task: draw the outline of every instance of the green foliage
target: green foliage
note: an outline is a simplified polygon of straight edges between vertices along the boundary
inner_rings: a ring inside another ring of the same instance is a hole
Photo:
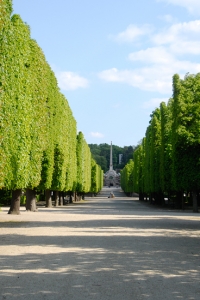
[[[124,191],[125,192],[127,193],[135,191],[134,190],[134,164],[133,159],[130,159],[128,163],[126,165],[121,172],[121,186]]]
[[[94,159],[97,163],[97,165],[98,163],[105,172],[107,169],[107,163],[108,163],[105,157],[100,155],[94,154],[92,154],[92,155]]]
[[[199,156],[200,150],[200,73],[196,75],[186,75],[183,80],[179,79],[179,75],[175,74],[173,78],[173,98],[169,99],[168,104],[161,103],[159,108],[152,112],[149,126],[147,128],[146,135],[141,144],[135,149],[134,156],[134,191],[141,193],[152,193],[155,197],[164,193],[179,193],[185,191],[198,191],[200,188],[200,160]],[[130,174],[130,163],[128,163],[122,172],[122,186],[125,191],[129,190],[128,186],[128,182]]]
[[[159,175],[160,169],[160,157],[161,137],[161,132],[160,115],[160,111],[161,110],[157,109],[151,114],[152,118],[150,122],[151,135],[150,154],[150,188],[151,192],[160,192],[161,188],[160,187],[160,173]]]
[[[105,143],[103,144],[98,144],[100,145],[94,144],[89,144],[90,149],[93,157],[95,160],[101,167],[104,171],[105,172],[109,169],[110,161],[110,145]],[[128,161],[128,160],[133,158],[134,147],[130,146],[124,146],[123,148],[115,145],[112,145],[113,159],[113,168],[116,169],[122,169]],[[122,164],[119,164],[119,154],[123,154]]]
[[[65,190],[68,191],[75,191],[76,187],[77,179],[77,160],[76,153],[77,139],[77,135],[76,122],[74,118],[70,109],[68,111],[69,115],[68,116],[69,123],[68,124],[68,135],[69,139],[68,148],[69,153],[68,162],[66,173],[66,177]]]
[[[20,205],[25,205],[26,203],[26,195],[21,195],[20,200]]]
[[[73,182],[75,178],[72,178],[72,182],[66,183],[68,178],[70,181],[70,177],[67,178],[67,173],[69,176],[70,162],[73,164],[76,162],[76,157],[73,153],[75,149],[70,146],[72,138],[76,140],[74,133],[76,129],[76,123],[73,123],[71,119],[73,119],[69,106],[64,96],[59,93],[57,97],[57,101],[56,112],[54,116],[54,130],[56,131],[54,136],[54,168],[52,185],[51,189],[59,191],[68,190],[69,188],[73,189]],[[70,131],[72,122],[75,126],[74,130]],[[71,160],[70,158],[71,155]],[[72,160],[73,157],[73,162]]]
[[[151,166],[150,162],[151,152],[151,129],[150,124],[147,128],[146,132],[145,141],[144,152],[145,150],[144,163],[144,171],[143,169],[144,175],[144,190],[146,193],[150,193],[151,191]]]
[[[90,192],[95,193],[97,193],[102,189],[103,185],[103,170],[101,168],[93,158],[91,160],[91,183]]]
[[[134,152],[134,173],[133,171],[134,180],[133,184],[134,192],[141,193],[143,193],[145,189],[144,188],[144,167],[145,157],[144,159],[145,153],[145,137],[142,141],[141,146],[140,144]]]
[[[0,31],[3,30],[4,25],[10,20],[10,18],[12,11],[12,0],[0,0]]]
[[[174,184],[177,190],[196,190],[200,188],[200,161],[199,157],[200,145],[200,80],[200,74],[186,76],[184,80],[181,80],[177,74],[173,78],[173,89],[174,93],[173,95],[174,101],[172,107],[172,117],[173,121],[172,126],[173,158],[173,172]]]
[[[162,191],[166,191],[168,192],[173,189],[172,170],[172,136],[171,132],[172,122],[172,111],[171,107],[172,105],[173,99],[170,99],[167,106],[163,101],[160,105],[161,119],[161,142],[160,163],[160,182]]]
[[[31,39],[29,27],[21,20],[20,16],[16,15],[11,16],[12,8],[12,1],[8,0],[0,0],[0,121],[0,189],[6,189],[13,190],[17,189],[36,188],[39,190],[52,189],[58,191],[77,191],[83,193],[89,192],[91,188],[91,178],[92,172],[90,148],[85,141],[81,132],[77,137],[76,123],[66,98],[60,92],[55,75],[48,64],[42,51],[35,41]],[[95,169],[95,190],[97,193],[102,186],[103,176],[100,166],[93,162]]]
[[[1,206],[5,205],[8,206],[6,205],[10,205],[12,196],[12,194],[10,190],[6,190],[2,189],[1,191],[0,189],[0,205],[3,205]]]
[[[94,159],[92,159],[91,162],[91,183],[90,192],[95,193],[97,193],[98,192],[100,187],[99,185],[98,170],[99,172],[98,167],[98,166]]]
[[[89,192],[91,187],[91,154],[90,149],[86,142],[82,133],[81,131],[77,136],[77,146],[76,150],[77,156],[77,185],[76,189],[78,192],[85,193]]]
[[[6,38],[1,36],[1,53],[4,53],[0,57],[2,87],[1,100],[1,113],[0,117],[1,133],[1,150],[2,154],[1,158],[2,169],[3,175],[1,179],[0,186],[10,189],[21,188],[28,185],[30,164],[29,155],[31,148],[31,134],[30,130],[31,116],[30,112],[31,110],[29,92],[28,72],[25,64],[28,62],[30,53],[29,44],[30,35],[28,26],[24,24],[19,16],[14,15],[7,27]]]

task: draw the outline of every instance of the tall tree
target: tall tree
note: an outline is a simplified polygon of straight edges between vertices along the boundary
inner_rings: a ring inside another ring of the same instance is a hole
[[[173,78],[173,95],[174,101],[172,113],[173,115],[172,133],[173,143],[173,166],[175,182],[177,190],[182,191],[192,191],[193,197],[193,211],[198,212],[197,199],[197,194],[200,187],[200,166],[199,162],[200,144],[200,130],[199,132],[200,124],[200,74],[194,75],[187,75],[184,80],[179,79],[179,75],[175,74]]]
[[[91,153],[89,147],[86,142],[82,133],[83,132],[79,132],[77,136],[77,185],[76,189],[78,193],[86,193],[90,191],[91,183]]]
[[[172,123],[172,105],[173,99],[171,98],[168,103],[167,106],[163,101],[160,105],[161,119],[161,142],[160,163],[160,174],[161,188],[163,192],[167,192],[169,197],[170,196],[170,192],[176,188],[173,188],[172,173],[172,137],[171,133]]]
[[[134,191],[134,163],[133,159],[130,159],[128,163],[126,165],[121,172],[121,186],[125,193],[128,193],[130,196]]]
[[[30,32],[28,26],[22,22],[21,18],[17,15],[13,15],[11,19],[7,21],[0,34],[1,54],[0,58],[1,70],[1,87],[2,91],[1,96],[1,135],[2,139],[1,144],[1,154],[2,166],[4,170],[0,185],[13,190],[13,198],[9,213],[14,214],[19,214],[20,190],[28,185],[29,179],[31,143],[32,139],[31,134],[31,109],[29,92],[30,92],[28,64],[29,66],[30,48],[29,44],[30,36]],[[10,1],[7,1],[8,7],[10,7]],[[17,198],[15,190],[17,191]]]

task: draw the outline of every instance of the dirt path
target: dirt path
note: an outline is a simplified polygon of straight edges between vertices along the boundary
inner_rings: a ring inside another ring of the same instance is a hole
[[[118,197],[111,199],[107,198],[108,194],[106,189],[96,198],[89,198],[79,203],[63,207],[49,209],[45,208],[40,208],[38,213],[26,213],[22,207],[20,216],[7,215],[8,208],[4,208],[0,213],[0,299],[39,299],[68,299],[83,300],[87,299],[104,300],[129,300],[146,299],[150,300],[177,299],[200,299],[200,215],[186,212],[165,211],[144,205],[135,198],[127,198],[119,191],[113,190]]]

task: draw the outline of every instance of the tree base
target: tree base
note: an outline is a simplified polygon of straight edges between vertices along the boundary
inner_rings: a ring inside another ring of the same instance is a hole
[[[11,210],[13,211],[9,210],[8,213],[8,214],[15,215],[20,215],[20,211]]]

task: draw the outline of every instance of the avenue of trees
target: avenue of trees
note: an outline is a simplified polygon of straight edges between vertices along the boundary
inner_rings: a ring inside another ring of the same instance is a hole
[[[97,163],[101,166],[102,170],[105,172],[109,169],[110,159],[110,145],[106,143],[105,143],[97,145],[98,144],[89,144],[90,149],[93,157]],[[130,158],[132,158],[134,147],[132,146],[127,146],[121,147],[114,145],[112,145],[113,159],[113,168],[116,170],[124,168],[124,167]],[[121,164],[119,164],[119,154],[122,154],[122,160]]]
[[[173,199],[176,207],[184,209],[186,197],[190,195],[189,199],[193,204],[193,211],[198,212],[198,206],[200,187],[200,73],[193,75],[187,74],[184,79],[180,79],[179,75],[175,74],[173,77],[173,96],[166,105],[163,101],[159,107],[152,112],[150,121],[147,129],[146,134],[141,143],[134,152],[133,160],[130,160],[122,171],[122,187],[125,192],[138,192],[141,200],[148,196],[151,202],[153,200],[158,203],[164,204],[164,196]]]
[[[102,170],[91,157],[90,149],[85,141],[82,133],[77,134],[76,122],[66,99],[59,89],[55,75],[48,64],[42,51],[35,40],[31,39],[29,26],[23,22],[19,15],[12,15],[12,0],[0,0],[0,189],[12,191],[12,199],[9,214],[19,214],[21,190],[26,191],[26,210],[36,211],[36,193],[41,190],[45,191],[47,206],[51,206],[51,194],[54,190],[55,203],[62,202],[63,192],[71,194],[75,193],[81,195],[91,191],[96,193],[102,188]]]

